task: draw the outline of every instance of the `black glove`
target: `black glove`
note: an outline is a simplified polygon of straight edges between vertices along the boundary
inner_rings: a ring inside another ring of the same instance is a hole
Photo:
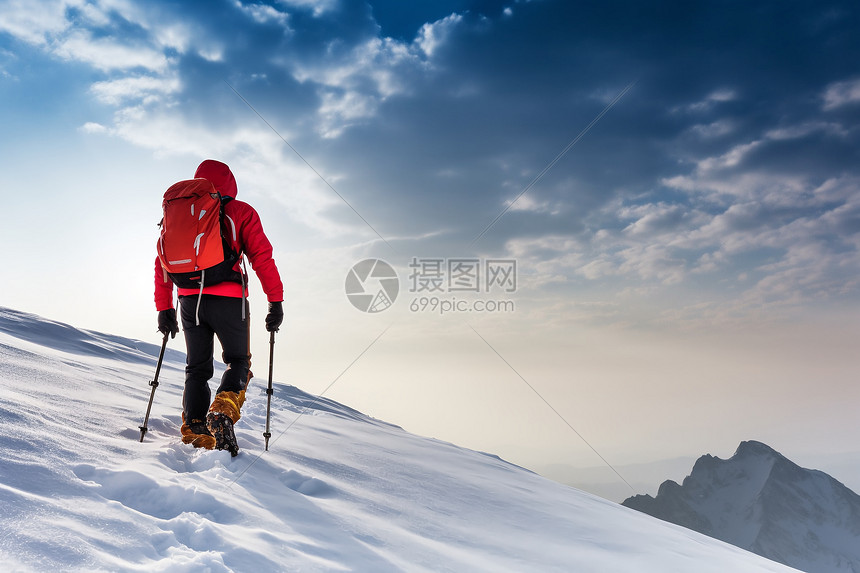
[[[266,330],[270,332],[277,332],[283,320],[284,314],[281,300],[277,302],[269,302],[268,308],[269,312],[265,320],[266,326]]]
[[[179,330],[176,314],[176,310],[173,308],[160,311],[158,315],[158,331],[164,334],[171,334],[171,338],[175,338],[175,337]]]

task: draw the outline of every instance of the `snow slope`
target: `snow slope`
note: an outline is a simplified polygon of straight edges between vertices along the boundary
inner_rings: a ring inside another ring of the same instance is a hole
[[[194,450],[178,440],[183,355],[168,352],[145,443],[137,442],[158,348],[153,345],[74,328],[0,307],[0,445],[0,560],[4,571],[497,571],[776,572],[790,569],[724,543],[540,477],[493,456],[414,435],[326,399],[319,399],[280,382],[274,395],[270,452],[262,452],[265,406],[264,381],[254,379],[237,433],[243,452],[234,460],[227,452]]]
[[[802,468],[760,441],[741,442],[734,456],[725,460],[708,455],[700,457],[682,485],[668,480],[661,485],[657,496],[635,496],[624,501],[624,505],[712,536],[780,562],[788,564],[811,573],[848,573],[860,571],[860,496],[824,472]]]

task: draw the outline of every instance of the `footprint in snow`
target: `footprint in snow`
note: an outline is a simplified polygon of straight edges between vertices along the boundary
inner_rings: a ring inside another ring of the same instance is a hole
[[[294,491],[310,497],[324,498],[333,497],[336,493],[336,489],[323,481],[318,479],[305,476],[293,470],[280,473],[279,479],[285,486]]]
[[[97,488],[96,492],[103,497],[117,502],[133,510],[156,518],[168,520],[187,512],[196,513],[218,523],[229,523],[235,520],[235,514],[210,494],[200,491],[193,487],[185,487],[178,485],[162,485],[142,473],[128,470],[116,471],[83,464],[74,467],[73,471],[78,478]]]
[[[208,450],[196,449],[189,445],[183,444],[170,444],[158,453],[158,458],[161,463],[168,468],[179,473],[201,472],[214,469],[223,469],[228,470],[232,458],[228,451]]]

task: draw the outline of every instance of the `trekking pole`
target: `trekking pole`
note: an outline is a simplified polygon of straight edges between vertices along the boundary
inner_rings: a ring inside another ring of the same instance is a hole
[[[152,389],[144,420],[143,425],[139,426],[141,432],[140,437],[140,442],[144,442],[144,437],[148,429],[147,425],[156,389],[159,385],[158,380],[159,375],[168,340],[168,333],[165,333],[158,360],[155,375],[153,380],[148,383],[152,388]]]
[[[267,402],[266,425],[263,435],[265,439],[265,451],[268,451],[268,444],[271,436],[270,429],[270,415],[271,401],[273,393],[273,358],[275,338],[275,331],[270,331],[270,350],[269,365],[268,386],[266,391],[267,397]]]

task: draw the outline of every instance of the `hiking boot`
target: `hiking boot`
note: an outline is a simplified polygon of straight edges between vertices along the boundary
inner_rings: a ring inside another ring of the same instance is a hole
[[[183,424],[181,428],[182,440],[183,443],[190,444],[197,448],[212,449],[216,447],[216,440],[208,428],[206,423],[203,420],[195,419]]]
[[[206,422],[209,430],[214,437],[214,447],[219,450],[228,450],[233,457],[237,456],[239,451],[238,445],[233,427],[233,422],[230,417],[220,412],[216,412],[210,411],[207,415]]]
[[[214,412],[223,414],[227,416],[233,424],[237,423],[241,417],[240,410],[244,403],[245,399],[245,390],[241,390],[240,392],[224,391],[217,393],[209,409],[210,413]]]
[[[206,423],[211,433],[215,438],[215,448],[221,450],[229,450],[232,456],[237,456],[239,450],[233,427],[240,418],[240,410],[245,400],[245,390],[238,392],[224,391],[217,393],[211,405],[206,419]]]

